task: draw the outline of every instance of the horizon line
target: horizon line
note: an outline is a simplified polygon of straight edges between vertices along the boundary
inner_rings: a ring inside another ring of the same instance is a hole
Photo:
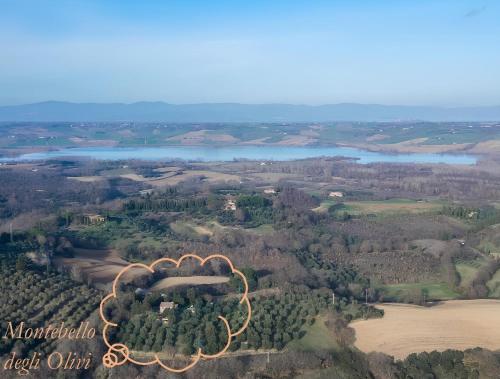
[[[500,104],[492,105],[452,105],[448,106],[442,105],[416,104],[396,104],[374,103],[352,102],[339,102],[314,104],[285,102],[237,102],[231,101],[209,102],[177,103],[161,100],[144,100],[127,102],[123,101],[109,101],[105,102],[89,101],[48,100],[42,100],[44,101],[27,102],[12,104],[0,104],[0,108],[47,104],[54,103],[62,104],[85,105],[125,105],[148,104],[161,104],[175,106],[215,105],[237,105],[260,106],[282,106],[313,107],[336,106],[344,105],[365,106],[397,107],[420,108],[456,109],[463,108],[495,108],[500,107]]]

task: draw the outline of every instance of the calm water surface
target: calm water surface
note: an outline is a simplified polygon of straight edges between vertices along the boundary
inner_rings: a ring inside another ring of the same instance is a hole
[[[358,159],[359,163],[387,162],[406,163],[436,163],[459,164],[476,164],[476,156],[464,154],[434,154],[430,153],[412,154],[396,154],[380,152],[371,152],[349,147],[327,147],[313,146],[309,147],[281,146],[233,146],[217,147],[195,146],[167,146],[165,147],[98,147],[70,148],[53,151],[25,154],[14,158],[4,158],[0,160],[5,161],[40,160],[65,157],[86,157],[101,160],[121,160],[128,159],[161,160],[177,159],[193,161],[231,161],[237,159],[262,160],[272,160],[281,161],[319,157],[323,156],[327,157],[340,156]]]

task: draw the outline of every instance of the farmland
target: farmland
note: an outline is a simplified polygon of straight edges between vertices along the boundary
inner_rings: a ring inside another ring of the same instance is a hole
[[[182,124],[166,125],[162,123],[146,123],[134,125],[118,123],[87,124],[75,125],[68,123],[57,124],[43,123],[32,129],[29,125],[4,125],[1,136],[3,141],[0,146],[7,151],[29,147],[36,148],[99,146],[118,146],[122,147],[139,146],[192,145],[267,145],[335,145],[354,146],[376,151],[403,152],[430,152],[469,151],[485,153],[498,151],[498,141],[500,137],[498,124],[470,123],[428,123],[424,122],[406,123],[339,123],[330,122],[314,125],[297,123],[273,124],[246,123],[234,124]]]
[[[491,326],[500,324],[500,300],[472,300],[470,301],[447,301],[431,307],[395,304],[383,304],[378,307],[384,311],[384,318],[353,322],[351,326],[356,330],[356,346],[364,352],[381,351],[399,358],[404,358],[411,353],[425,351],[453,349],[463,350],[478,346],[495,350],[500,348],[500,330]]]
[[[489,293],[490,297],[495,298],[500,298],[500,271],[497,271],[493,276],[487,283],[486,285],[488,286],[490,292]]]
[[[226,283],[229,281],[230,277],[216,276],[188,276],[186,277],[169,277],[161,280],[155,283],[150,289],[153,291],[168,289],[173,287],[182,286],[187,286],[208,285]]]
[[[327,328],[325,324],[326,318],[321,316],[318,316],[313,324],[304,326],[303,329],[305,333],[303,337],[291,343],[288,348],[300,350],[313,351],[316,349],[335,350],[339,348],[339,346],[335,340],[335,337],[332,331]]]
[[[476,276],[479,269],[485,262],[476,260],[477,261],[461,262],[456,263],[456,269],[460,277],[460,285],[465,287],[470,285]]]
[[[408,214],[436,211],[442,208],[442,204],[439,202],[430,202],[421,200],[399,199],[392,199],[387,201],[370,201],[346,202],[345,204],[348,212],[355,214],[379,214],[402,213],[410,213]]]
[[[111,283],[120,271],[130,263],[121,258],[115,250],[110,250],[75,249],[74,257],[68,258],[61,257],[56,259],[55,264],[64,267],[71,267],[75,276],[87,278],[94,283],[99,284],[106,284]]]
[[[324,201],[317,207],[313,209],[315,212],[322,213],[327,212],[331,206],[334,213],[345,213],[351,215],[388,215],[401,213],[406,214],[415,214],[429,212],[435,212],[441,209],[443,205],[442,202],[436,201],[431,201],[404,199],[394,199],[375,201],[343,201],[328,199]]]
[[[84,284],[73,281],[66,275],[51,271],[47,272],[44,267],[35,266],[22,255],[17,257],[4,253],[0,253],[1,263],[0,268],[1,272],[0,289],[2,296],[2,302],[0,306],[1,329],[6,330],[8,320],[15,324],[23,322],[33,327],[48,325],[63,322],[68,326],[74,327],[89,317],[95,310],[102,296],[99,291]],[[56,346],[57,340],[42,340],[30,339],[17,341],[3,338],[0,342],[0,355],[7,353],[15,346],[18,352],[28,354],[35,351],[46,353],[52,352]]]
[[[372,305],[388,301],[414,305],[447,300],[499,298],[500,280],[495,254],[498,241],[500,178],[495,160],[468,167],[433,164],[360,164],[340,158],[321,158],[308,160],[282,161],[185,162],[181,161],[93,161],[69,159],[1,166],[0,207],[0,248],[17,257],[20,245],[39,275],[56,272],[75,287],[95,291],[109,285],[118,271],[132,262],[149,263],[163,257],[176,258],[191,251],[203,256],[215,253],[226,254],[248,278],[253,315],[247,330],[235,339],[224,362],[236,372],[241,357],[255,360],[258,373],[267,351],[273,366],[282,361],[282,368],[292,376],[304,373],[314,376],[305,360],[344,377],[367,377],[373,357],[356,349],[352,324],[385,316]],[[174,353],[181,357],[191,354],[199,345],[215,353],[226,341],[216,316],[228,312],[230,323],[240,324],[246,312],[234,309],[242,284],[226,278],[227,271],[213,265],[208,273],[195,266],[192,272],[172,273],[170,266],[152,276],[137,276],[122,284],[123,298],[108,311],[121,322],[114,341],[128,342],[137,356],[157,352],[166,357]],[[418,378],[426,355],[392,364],[385,361],[378,364]],[[438,355],[443,362],[463,362],[460,351]],[[173,307],[161,315],[161,303],[173,303]],[[51,299],[44,297],[39,306],[49,306]],[[442,348],[456,346],[443,340]],[[29,276],[20,263],[19,271]],[[215,329],[217,338],[209,338]]]
[[[420,296],[421,293],[425,293],[425,299],[428,301],[456,299],[460,297],[460,294],[454,291],[445,283],[407,283],[403,284],[397,284],[383,285],[380,289],[383,294],[384,300],[393,301],[411,301],[411,295],[416,293]]]

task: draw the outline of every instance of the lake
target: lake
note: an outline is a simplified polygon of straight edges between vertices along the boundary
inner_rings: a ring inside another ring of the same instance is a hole
[[[196,146],[167,146],[163,147],[94,147],[72,148],[43,152],[25,154],[12,158],[2,158],[0,161],[42,160],[56,158],[84,157],[101,160],[120,160],[131,159],[154,160],[168,160],[177,159],[189,161],[232,161],[236,159],[283,161],[319,157],[330,157],[341,156],[356,159],[362,164],[378,162],[407,163],[435,163],[458,164],[475,164],[477,159],[474,155],[460,154],[436,154],[432,153],[400,154],[381,152],[372,152],[354,148],[344,147],[333,147],[311,146],[306,147],[286,146],[228,146],[218,147]]]

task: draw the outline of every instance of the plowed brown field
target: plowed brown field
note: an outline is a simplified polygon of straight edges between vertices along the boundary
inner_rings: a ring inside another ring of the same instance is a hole
[[[404,358],[414,352],[452,349],[463,350],[475,347],[481,347],[493,350],[500,349],[500,300],[456,300],[452,301],[446,301],[431,307],[425,307],[401,304],[384,304],[376,306],[384,310],[385,314],[383,318],[352,322],[351,326],[356,330],[356,347],[365,352],[378,351],[392,355],[397,358]]]

